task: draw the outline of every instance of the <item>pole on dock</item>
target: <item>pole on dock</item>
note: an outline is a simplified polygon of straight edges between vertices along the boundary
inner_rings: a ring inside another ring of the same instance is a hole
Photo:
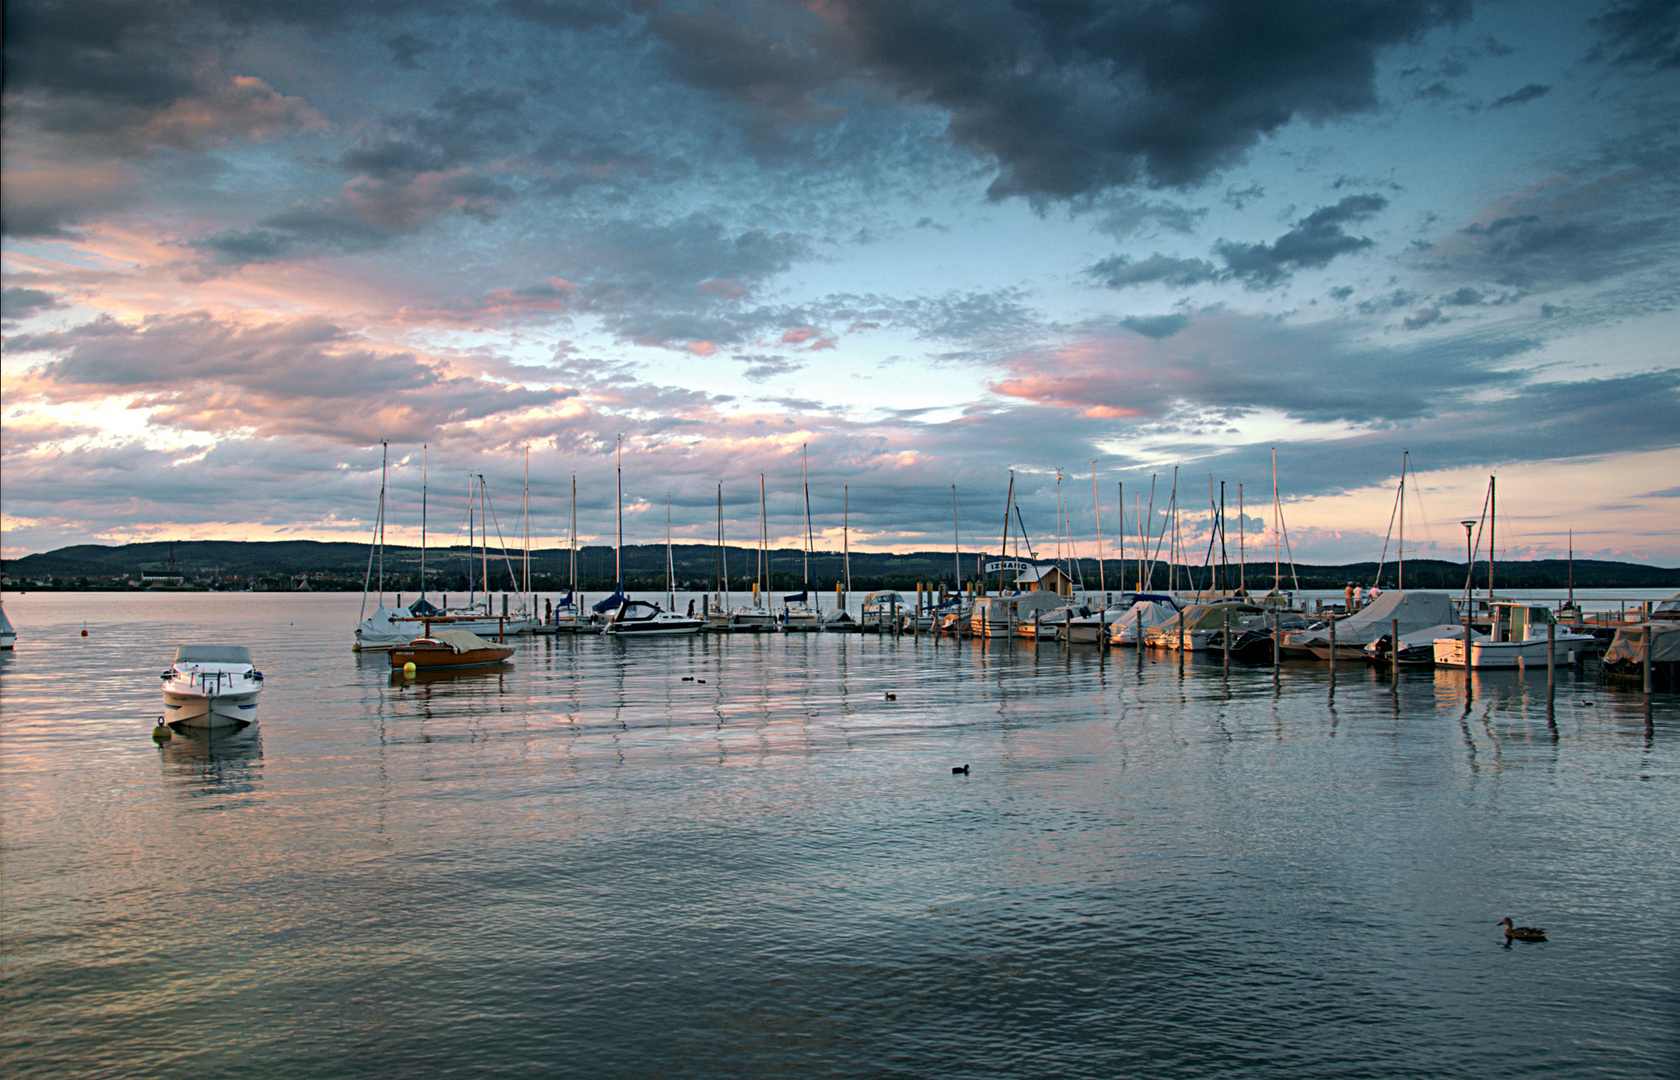
[[[1549,696],[1555,692],[1555,672],[1556,622],[1548,622],[1547,649],[1547,669],[1548,691]]]
[[[1649,698],[1652,693],[1652,657],[1654,641],[1651,627],[1648,622],[1643,631],[1645,645],[1643,663],[1643,693]]]
[[[1336,672],[1337,662],[1337,625],[1334,619],[1330,622],[1330,670],[1333,681]]]
[[[1224,655],[1223,664],[1223,675],[1228,681],[1229,673],[1230,647],[1230,611],[1227,607],[1223,614],[1223,624],[1222,639]]]

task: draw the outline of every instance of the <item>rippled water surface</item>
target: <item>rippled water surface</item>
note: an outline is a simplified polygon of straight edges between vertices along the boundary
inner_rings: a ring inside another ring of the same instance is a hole
[[[1680,1058],[1680,698],[1614,690],[1563,671],[1549,710],[1545,670],[1480,676],[1467,694],[1463,672],[1405,671],[1397,686],[1365,669],[1249,668],[1048,644],[798,634],[619,642],[567,637],[525,641],[506,670],[393,682],[384,656],[350,654],[356,595],[7,595],[20,646],[0,662],[1,1066],[12,1077],[719,1076],[1676,1077]],[[161,672],[179,642],[248,642],[268,677],[256,726],[241,735],[150,741]],[[1496,920],[1544,924],[1551,941],[1505,948]]]

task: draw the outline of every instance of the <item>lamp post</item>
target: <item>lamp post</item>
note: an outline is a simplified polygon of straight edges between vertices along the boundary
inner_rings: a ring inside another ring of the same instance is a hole
[[[1463,656],[1466,673],[1467,694],[1469,685],[1469,674],[1471,667],[1471,613],[1470,586],[1473,569],[1472,529],[1477,522],[1473,519],[1460,521],[1466,530],[1467,550],[1467,574],[1464,607],[1464,643]]]

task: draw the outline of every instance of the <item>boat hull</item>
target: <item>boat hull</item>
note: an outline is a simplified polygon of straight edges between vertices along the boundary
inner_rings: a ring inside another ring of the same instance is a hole
[[[429,647],[417,647],[406,645],[390,650],[391,666],[396,669],[404,669],[408,663],[413,663],[417,670],[426,671],[491,666],[505,662],[516,651],[511,647],[494,647],[456,652],[447,648]]]
[[[163,720],[166,724],[200,728],[215,728],[245,726],[256,720],[257,692],[238,694],[207,695],[200,693],[170,691],[167,687],[162,694],[164,707]]]
[[[1544,638],[1532,638],[1518,642],[1497,642],[1477,640],[1471,642],[1470,667],[1478,670],[1495,669],[1513,669],[1547,662],[1548,641]],[[1584,658],[1588,649],[1597,643],[1590,635],[1561,634],[1556,637],[1552,659],[1555,664],[1575,664]],[[1434,664],[1443,667],[1465,667],[1463,639],[1458,638],[1436,640],[1433,644]]]

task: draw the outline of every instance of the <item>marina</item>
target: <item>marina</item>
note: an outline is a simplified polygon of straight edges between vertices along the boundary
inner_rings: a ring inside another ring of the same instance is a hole
[[[0,662],[0,807],[5,823],[8,1024],[0,1051],[10,1075],[327,1077],[396,1074],[780,1075],[1664,1077],[1680,1059],[1671,899],[1680,892],[1680,697],[1601,682],[1588,669],[1487,671],[1327,664],[1227,665],[1204,653],[921,634],[705,634],[628,641],[600,635],[518,636],[509,664],[405,680],[385,656],[343,647],[360,599],[352,594],[29,594],[6,597],[20,645]],[[241,731],[147,739],[157,693],[145,681],[188,627],[246,638],[268,677],[260,721]],[[1548,941],[1508,951],[1499,919],[1546,927]],[[79,693],[65,696],[60,673],[73,666]]]

